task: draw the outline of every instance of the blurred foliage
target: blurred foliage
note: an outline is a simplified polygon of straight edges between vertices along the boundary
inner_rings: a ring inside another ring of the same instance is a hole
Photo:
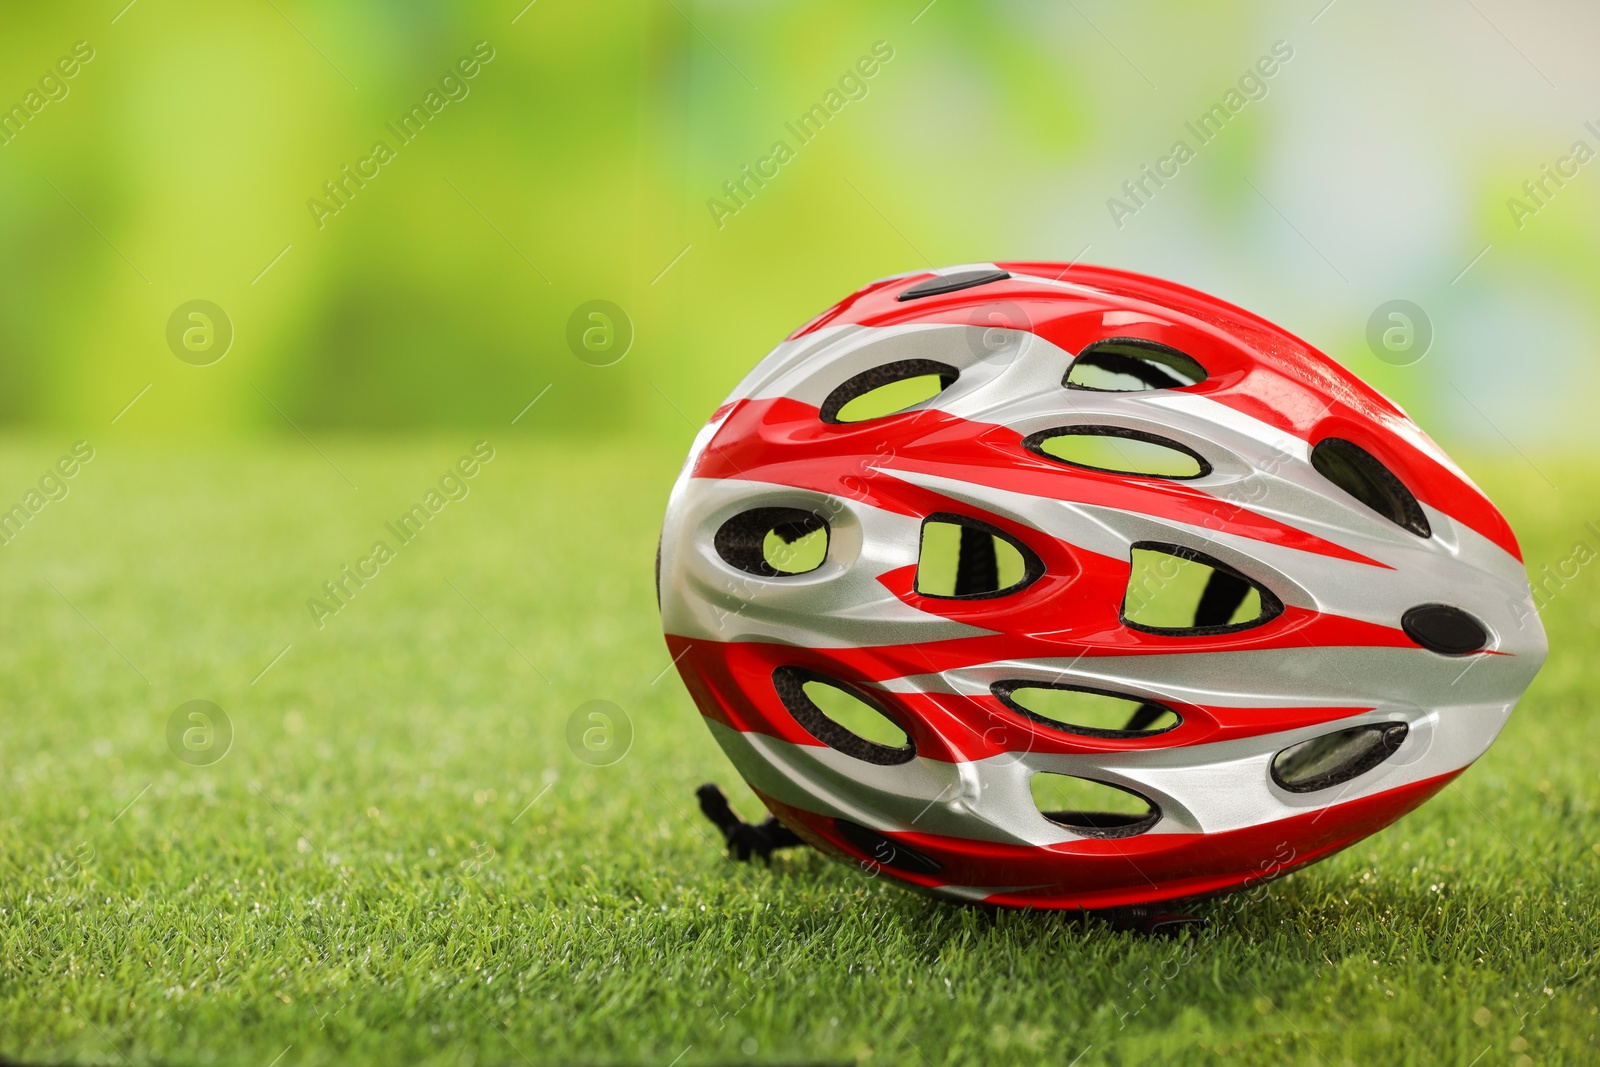
[[[873,5],[634,0],[441,3],[277,0],[239,5],[98,2],[10,8],[0,15],[0,108],[19,102],[79,40],[95,55],[0,153],[0,420],[74,427],[102,425],[151,384],[122,427],[137,433],[338,427],[388,431],[507,422],[548,384],[552,390],[518,430],[581,433],[642,429],[685,437],[764,351],[821,309],[876,276],[926,266],[999,258],[1085,259],[1157,274],[1210,290],[1283,323],[1399,398],[1436,434],[1591,434],[1575,402],[1553,419],[1546,393],[1495,373],[1508,342],[1525,366],[1589,385],[1600,219],[1588,170],[1518,231],[1504,201],[1585,131],[1584,115],[1541,81],[1547,69],[1568,85],[1589,75],[1569,45],[1583,9],[1563,3],[1510,37],[1440,2],[1401,13],[1260,3],[1201,10],[1177,4],[911,2]],[[1115,226],[1105,204],[1280,39],[1295,53],[1249,106],[1136,216]],[[1368,313],[1395,296],[1418,301],[1435,319],[1436,349],[1416,367],[1388,367],[1366,350]],[[612,299],[631,314],[637,337],[626,359],[603,369],[576,360],[565,346],[567,316],[587,299]],[[213,367],[186,366],[166,349],[166,319],[179,304],[202,297],[225,307],[237,331],[231,352]],[[387,129],[481,41],[495,56],[409,145]],[[894,54],[810,143],[787,129],[880,42]],[[320,228],[306,203],[382,139],[396,154]],[[737,214],[716,219],[706,203],[783,138],[795,153]],[[1451,280],[1487,244],[1493,249],[1460,280]]]

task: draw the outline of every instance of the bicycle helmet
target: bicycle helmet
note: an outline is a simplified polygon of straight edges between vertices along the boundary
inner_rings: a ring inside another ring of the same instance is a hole
[[[1181,285],[1112,269],[1049,263],[996,263],[918,272],[873,282],[800,329],[759,363],[699,433],[670,496],[657,562],[658,595],[670,654],[713,735],[783,830],[826,852],[945,898],[1003,905],[1091,909],[1129,907],[1234,890],[1321,859],[1386,826],[1440,790],[1487,749],[1543,661],[1547,646],[1512,530],[1482,492],[1398,407],[1311,346],[1253,314]]]

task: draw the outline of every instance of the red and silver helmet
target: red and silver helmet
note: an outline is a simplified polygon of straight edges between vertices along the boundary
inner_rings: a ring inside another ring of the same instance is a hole
[[[747,376],[697,437],[668,505],[657,571],[664,631],[684,681],[718,742],[780,823],[813,846],[947,898],[1010,905],[1097,910],[1228,891],[1320,859],[1384,827],[1434,794],[1488,748],[1547,653],[1514,534],[1484,494],[1400,409],[1309,345],[1259,317],[1182,286],[1109,268],[1001,262],[879,280],[787,338]]]

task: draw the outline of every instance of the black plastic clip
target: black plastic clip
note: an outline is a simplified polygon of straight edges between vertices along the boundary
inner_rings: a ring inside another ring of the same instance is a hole
[[[802,845],[803,841],[773,816],[758,824],[743,822],[732,809],[723,791],[716,784],[704,784],[696,792],[701,812],[723,833],[731,857],[747,863],[753,853],[770,864],[770,854],[775,850]]]

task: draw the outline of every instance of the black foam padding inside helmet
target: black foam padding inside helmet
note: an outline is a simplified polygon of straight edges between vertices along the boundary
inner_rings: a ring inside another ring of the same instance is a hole
[[[1088,810],[1039,810],[1044,817],[1081,835],[1105,839],[1114,839],[1135,836],[1152,828],[1161,818],[1160,808],[1155,802],[1141,793],[1122,785],[1090,779],[1082,779],[1097,786],[1117,790],[1132,796],[1146,805],[1147,811],[1143,813],[1112,812]]]
[[[1234,632],[1262,625],[1282,615],[1285,609],[1283,601],[1271,590],[1220,560],[1185,546],[1159,542],[1139,541],[1130,548],[1164,553],[1210,567],[1212,571],[1196,607],[1193,625],[1186,627],[1153,626],[1128,619],[1126,598],[1121,613],[1123,625],[1145,632],[1187,636],[1204,636]],[[1260,598],[1261,612],[1257,617],[1237,623],[1227,622],[1253,588]]]
[[[1150,736],[1168,732],[1182,724],[1182,718],[1177,712],[1158,702],[1113,691],[1066,683],[1019,680],[994,682],[990,692],[1006,707],[1027,719],[1049,728],[1084,736],[1115,738]],[[1029,708],[1015,696],[1016,691],[1028,689],[1058,690],[1086,694],[1123,705],[1134,704],[1134,710],[1121,728],[1112,729],[1059,720]],[[1171,715],[1174,721],[1157,731],[1148,728],[1164,715]]]
[[[1088,367],[1133,378],[1149,389],[1184,388],[1205,381],[1209,374],[1196,360],[1175,348],[1155,342],[1136,338],[1110,338],[1086,346],[1073,361],[1063,379],[1063,385],[1068,388],[1095,391],[1121,391],[1102,389],[1073,380],[1074,368]]]
[[[773,683],[780,699],[793,718],[811,735],[831,748],[862,761],[887,766],[902,764],[915,759],[916,749],[908,731],[876,701],[855,687],[806,669],[795,667],[780,667],[773,673]],[[906,744],[899,747],[887,746],[860,736],[829,717],[807,694],[804,687],[807,682],[817,682],[838,689],[883,717],[907,736]]]
[[[1275,783],[1289,792],[1306,793],[1322,790],[1352,780],[1381,764],[1396,752],[1410,731],[1406,723],[1368,724],[1334,732],[1288,747],[1273,759],[1271,774]]]
[[[1311,451],[1311,463],[1319,473],[1365,505],[1396,524],[1420,537],[1431,537],[1430,524],[1418,500],[1397,476],[1375,456],[1350,441],[1330,437],[1319,442]]]
[[[1184,480],[1204,477],[1212,474],[1213,466],[1204,456],[1189,446],[1170,438],[1140,430],[1125,427],[1106,425],[1068,425],[1034,432],[1022,440],[1022,446],[1042,458],[1080,468],[1123,474]],[[1063,458],[1045,450],[1045,445],[1053,439],[1065,437],[1109,437],[1141,442],[1187,456],[1197,464],[1196,472],[1186,474],[1158,474],[1136,469],[1124,469],[1092,465]]]
[[[850,402],[872,391],[903,380],[925,376],[939,377],[941,391],[953,384],[959,375],[958,369],[948,364],[928,359],[906,359],[892,362],[868,369],[849,378],[831,391],[819,408],[819,418],[825,423],[840,424],[839,413]]]
[[[820,515],[797,508],[781,507],[767,507],[747,510],[727,520],[717,531],[712,542],[720,557],[731,566],[762,577],[789,576],[792,572],[781,571],[768,562],[764,547],[767,536],[775,532],[787,545],[814,531],[829,529],[828,524]]]
[[[1002,596],[1018,592],[1035,582],[1045,574],[1044,563],[1031,548],[1010,534],[982,520],[952,513],[936,512],[923,519],[924,528],[933,523],[959,526],[960,534],[954,589],[950,595],[928,592],[922,588],[917,589],[918,595],[948,599],[978,599]],[[1003,540],[1019,554],[1023,562],[1023,575],[1019,580],[1003,588],[999,584],[999,562],[994,543],[995,539]]]

